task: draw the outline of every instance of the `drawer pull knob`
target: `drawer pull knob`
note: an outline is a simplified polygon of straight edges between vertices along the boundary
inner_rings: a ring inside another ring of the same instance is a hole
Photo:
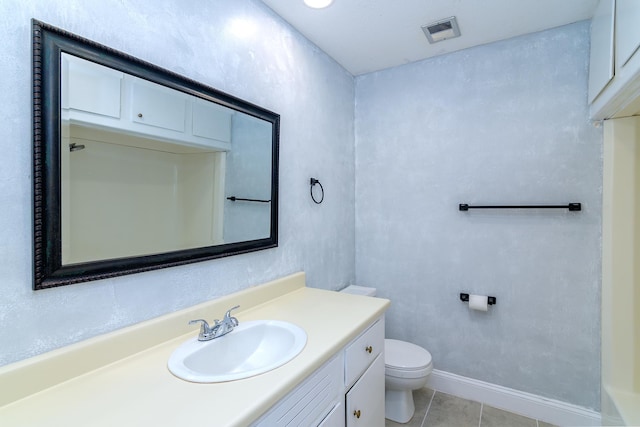
[[[144,117],[143,116],[143,114],[142,113],[138,113],[137,117],[138,116],[140,118]]]
[[[354,410],[353,415],[357,418],[359,419],[361,415],[361,411],[359,410]]]
[[[373,350],[372,346],[367,346],[365,349],[365,351],[371,354]]]

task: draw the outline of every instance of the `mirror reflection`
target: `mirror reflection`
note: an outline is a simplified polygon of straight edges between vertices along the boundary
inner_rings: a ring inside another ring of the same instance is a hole
[[[271,123],[251,116],[71,55],[62,53],[61,131],[62,191],[62,265],[115,258],[146,255],[270,237],[271,151]]]
[[[277,243],[278,152],[279,115],[202,84],[65,31],[33,20],[34,152],[34,289],[41,289],[201,261],[275,247]]]

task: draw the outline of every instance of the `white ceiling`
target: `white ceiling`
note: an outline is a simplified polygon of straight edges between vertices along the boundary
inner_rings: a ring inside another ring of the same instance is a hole
[[[591,18],[598,0],[334,0],[332,5],[324,9],[312,9],[306,6],[302,0],[261,0],[355,76],[362,74],[516,36],[543,30]],[[430,45],[420,26],[455,15],[462,35],[457,38]]]

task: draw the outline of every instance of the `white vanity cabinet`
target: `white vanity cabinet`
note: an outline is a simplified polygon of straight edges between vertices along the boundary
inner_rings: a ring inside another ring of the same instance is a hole
[[[62,107],[61,116],[64,125],[76,125],[103,131],[101,137],[103,141],[127,145],[129,140],[119,137],[125,135],[218,151],[229,151],[231,147],[231,129],[233,110],[177,90],[70,55],[62,53]],[[111,133],[113,141],[105,141]]]
[[[346,397],[346,426],[384,427],[384,321],[380,320],[375,323],[366,331],[348,345],[345,351],[345,386],[347,390]]]
[[[345,418],[344,405],[342,402],[338,402],[331,410],[327,416],[321,421],[318,427],[345,427]]]
[[[335,408],[340,403],[342,391],[343,354],[339,353],[323,366],[312,374],[276,405],[264,416],[252,425],[256,427],[314,426],[319,425]]]
[[[589,94],[588,99],[591,105],[590,114],[592,119],[602,119],[632,115],[640,109],[640,105],[632,103],[640,93],[640,54],[638,50],[640,46],[640,0],[600,0],[592,19],[591,28],[591,49],[589,75]]]
[[[384,427],[384,317],[378,320],[340,351],[328,362],[306,379],[255,423],[254,427],[298,426],[303,427],[349,427],[353,426],[372,427]]]

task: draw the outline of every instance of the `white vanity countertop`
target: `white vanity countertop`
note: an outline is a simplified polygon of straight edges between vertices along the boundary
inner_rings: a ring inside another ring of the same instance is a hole
[[[390,304],[388,300],[308,288],[304,286],[304,274],[300,273],[268,284],[249,289],[201,305],[152,320],[50,353],[0,368],[0,406],[0,426],[182,426],[246,426],[258,418],[304,379],[384,313]],[[289,321],[303,328],[309,336],[304,350],[290,362],[274,370],[254,377],[225,383],[207,384],[190,383],[174,376],[167,370],[167,361],[172,352],[183,342],[197,334],[198,328],[186,325],[185,319],[203,317],[209,320],[221,317],[225,310],[237,304],[242,306],[234,315],[241,321],[268,319]],[[149,336],[146,348],[129,350],[125,347],[140,347],[139,338]],[[162,328],[176,322],[183,322],[176,328]]]

